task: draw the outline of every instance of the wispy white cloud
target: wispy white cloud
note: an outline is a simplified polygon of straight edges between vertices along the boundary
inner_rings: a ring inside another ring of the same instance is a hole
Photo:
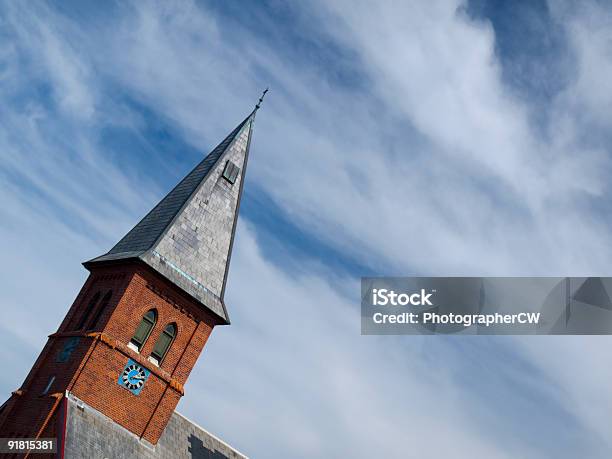
[[[251,228],[242,224],[230,281],[233,285],[227,303],[235,306],[234,325],[214,331],[204,363],[196,369],[186,391],[198,390],[198,396],[184,401],[179,408],[194,417],[210,411],[220,414],[220,418],[211,421],[216,429],[242,449],[273,457],[404,457],[407,451],[418,452],[418,457],[537,457],[534,450],[523,444],[503,448],[482,432],[488,428],[473,421],[472,412],[489,409],[483,400],[470,407],[465,387],[457,382],[451,365],[445,365],[454,353],[450,346],[429,349],[430,339],[417,337],[407,346],[395,337],[363,337],[359,335],[360,319],[352,302],[341,295],[325,281],[326,272],[310,272],[293,278],[263,259]],[[344,278],[336,281],[358,287],[354,279]],[[276,440],[270,442],[271,432]]]
[[[609,77],[612,71],[612,48],[610,26],[612,22],[612,11],[604,3],[590,2],[575,3],[564,1],[550,1],[553,18],[560,23],[564,24],[571,51],[574,55],[573,67],[565,70],[572,76],[572,84],[563,91],[558,100],[560,114],[571,119],[564,126],[577,136],[581,134],[577,129],[586,130],[595,128],[604,129],[608,128],[610,123],[608,115],[612,106],[612,84]]]

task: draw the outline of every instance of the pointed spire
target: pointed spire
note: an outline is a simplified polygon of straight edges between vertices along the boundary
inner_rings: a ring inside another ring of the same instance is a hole
[[[254,115],[261,102],[261,98],[256,109],[243,121],[213,150],[130,231],[107,253],[84,263],[85,267],[89,269],[98,265],[133,260],[143,262],[194,298],[220,318],[221,323],[230,323],[223,298],[246,169]]]

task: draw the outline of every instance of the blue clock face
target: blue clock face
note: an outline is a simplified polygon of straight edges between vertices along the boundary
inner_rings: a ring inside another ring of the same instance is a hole
[[[79,343],[80,339],[79,337],[69,337],[66,341],[61,351],[56,358],[56,362],[64,363],[68,361],[71,355]]]
[[[142,389],[150,373],[147,369],[130,359],[119,376],[118,384],[131,391],[134,395],[138,395]]]

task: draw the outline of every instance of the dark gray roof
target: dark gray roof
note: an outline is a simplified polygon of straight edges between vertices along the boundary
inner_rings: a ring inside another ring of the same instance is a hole
[[[211,170],[251,116],[250,115],[241,123],[214,149],[172,190],[130,231],[106,254],[91,261],[102,261],[109,255],[118,255],[123,254],[129,257],[133,257],[135,253],[140,253],[151,248],[193,194],[203,180]],[[111,259],[123,258],[115,256]]]
[[[224,155],[237,140],[246,124],[254,119],[255,110],[246,118],[216,147],[130,231],[107,253],[84,263],[88,269],[98,264],[127,259],[140,259],[197,299],[225,321],[229,323],[222,297],[222,291],[207,288],[206,280],[191,274],[201,272],[193,263],[206,261],[195,258],[191,261],[192,265],[186,265],[173,261],[172,257],[165,257],[155,250],[164,236],[184,211],[194,213],[194,209],[185,210],[213,170],[220,170],[217,166]],[[233,237],[239,202],[229,203],[234,205],[231,216],[234,220],[231,230],[229,250]],[[248,140],[240,153],[244,156],[242,177],[246,168],[246,158],[248,147]],[[197,246],[187,248],[191,255],[199,250]],[[226,227],[213,228],[213,231],[228,231]],[[244,181],[241,176],[239,187],[241,192]],[[229,253],[226,259],[220,260],[225,263],[229,263]],[[195,212],[202,214],[204,210],[197,208]],[[250,124],[249,127],[248,138],[250,138]],[[181,254],[181,260],[186,254]]]
[[[111,419],[76,397],[72,393],[68,393],[66,399],[66,420],[63,444],[57,446],[63,449],[63,457],[76,458],[128,458],[151,459],[194,459],[203,458],[226,459],[248,459],[245,455],[177,412],[172,414],[157,444],[153,445],[121,426]]]

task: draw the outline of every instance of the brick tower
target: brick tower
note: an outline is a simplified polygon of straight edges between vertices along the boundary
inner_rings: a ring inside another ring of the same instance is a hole
[[[90,274],[58,330],[51,335],[37,360],[23,383],[0,408],[0,437],[58,438],[60,450],[65,439],[66,415],[70,398],[86,405],[152,447],[157,443],[184,392],[184,385],[214,327],[229,324],[224,295],[254,120],[259,105],[132,229],[107,253],[84,263]]]

